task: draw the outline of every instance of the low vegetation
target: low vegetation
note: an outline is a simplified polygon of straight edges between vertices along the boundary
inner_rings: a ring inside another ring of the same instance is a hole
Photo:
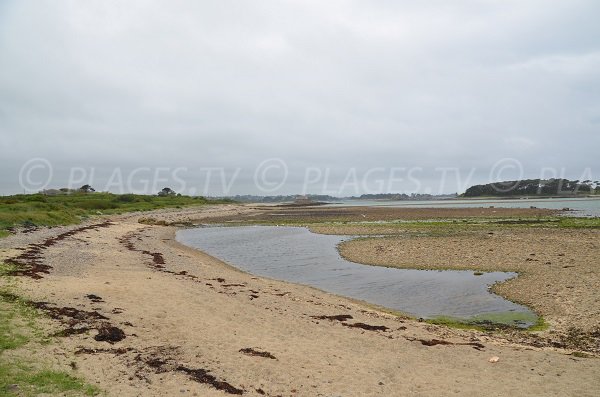
[[[0,237],[6,236],[11,228],[17,227],[53,226],[79,223],[82,219],[91,215],[104,214],[112,214],[137,211],[147,211],[165,208],[177,208],[185,206],[202,205],[213,203],[231,202],[227,200],[210,200],[203,197],[195,197],[176,195],[161,195],[153,196],[147,195],[99,193],[73,192],[68,194],[48,195],[40,194],[5,196],[0,197]]]
[[[261,222],[259,224],[268,225],[307,226],[313,232],[325,234],[350,235],[358,236],[381,235],[426,236],[436,237],[466,235],[483,231],[508,230],[519,228],[586,229],[600,229],[600,218],[543,217],[524,217],[522,218],[503,218],[499,219],[487,218],[474,218],[420,221],[401,221],[351,222],[297,222],[293,221]]]
[[[67,372],[55,370],[44,363],[42,358],[31,353],[38,347],[49,344],[52,340],[44,329],[38,324],[41,314],[15,293],[14,279],[5,276],[11,269],[6,265],[0,262],[0,396],[37,396],[42,394],[63,395],[67,396],[96,395],[100,393],[98,388],[88,384],[83,380]]]
[[[4,365],[4,363],[0,363],[0,394],[8,396],[27,396],[52,395],[81,396],[79,395],[92,396],[99,394],[99,390],[95,387],[87,384],[82,380],[72,376],[65,372],[49,370],[38,370],[31,366],[23,363],[18,363],[10,365]]]

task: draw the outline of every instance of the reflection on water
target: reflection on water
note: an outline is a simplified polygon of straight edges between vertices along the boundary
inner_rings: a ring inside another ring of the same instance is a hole
[[[184,244],[197,248],[240,269],[253,274],[313,286],[332,293],[362,300],[419,317],[428,318],[448,316],[466,319],[479,315],[494,317],[499,314],[510,312],[528,316],[529,322],[520,325],[531,325],[535,320],[534,314],[525,307],[511,302],[489,292],[488,285],[514,277],[516,273],[492,272],[477,276],[471,271],[442,271],[399,269],[361,265],[347,261],[340,257],[336,246],[349,237],[313,234],[305,228],[266,226],[249,227],[205,227],[178,231],[177,239]]]

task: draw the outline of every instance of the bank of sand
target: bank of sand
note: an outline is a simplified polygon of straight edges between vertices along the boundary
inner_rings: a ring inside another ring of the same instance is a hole
[[[341,244],[340,249],[342,256],[351,261],[374,265],[405,268],[448,269],[519,272],[518,277],[492,287],[495,292],[513,301],[527,305],[543,316],[552,328],[548,335],[555,340],[600,353],[600,297],[597,293],[600,287],[600,229],[536,228],[521,227],[517,228],[479,227],[465,232],[447,236],[420,235],[396,230],[396,236],[370,239],[357,239]],[[334,233],[336,228],[316,227],[316,231]]]
[[[84,378],[115,396],[154,396],[177,395],[219,396],[230,394],[281,396],[434,396],[445,395],[482,396],[534,395],[555,396],[594,396],[600,388],[600,363],[597,359],[572,356],[569,351],[521,344],[473,331],[458,331],[391,316],[355,302],[307,287],[252,276],[236,270],[214,258],[178,244],[174,239],[176,228],[138,223],[138,214],[94,221],[92,227],[57,228],[12,236],[0,241],[4,259],[20,255],[19,261],[32,266],[27,275],[43,278],[21,277],[18,290],[42,307],[57,319],[47,322],[54,330],[90,328],[89,332],[72,334],[49,346],[37,346],[35,353],[63,370],[72,364]],[[166,211],[152,216],[169,221],[254,213],[249,207],[222,206],[180,211]],[[118,329],[123,330],[125,338],[112,344],[94,339],[98,334],[120,340]],[[29,357],[33,352],[20,350],[12,353]],[[78,310],[56,310],[63,307],[71,307]],[[500,359],[494,363],[488,361],[494,356]],[[347,316],[328,319],[324,316]]]

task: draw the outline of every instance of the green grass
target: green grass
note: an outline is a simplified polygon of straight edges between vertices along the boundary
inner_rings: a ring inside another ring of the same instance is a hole
[[[30,352],[23,354],[11,355],[8,351],[19,351],[35,344],[42,346],[52,341],[48,334],[38,323],[42,314],[30,305],[26,300],[14,293],[16,279],[5,275],[11,270],[10,266],[0,262],[0,276],[2,283],[0,290],[0,396],[36,396],[42,394],[79,395],[95,395],[101,393],[97,387],[89,385],[84,381],[66,372],[49,369],[45,366],[42,359],[34,357]]]
[[[481,231],[506,230],[512,230],[526,228],[565,228],[600,229],[600,218],[583,218],[560,216],[521,216],[496,217],[490,216],[476,216],[461,218],[406,220],[401,219],[391,220],[373,220],[325,219],[291,218],[286,216],[276,217],[269,219],[242,219],[235,221],[227,221],[226,226],[241,226],[252,225],[277,226],[324,227],[339,228],[339,234],[346,234],[343,227],[352,227],[356,232],[352,232],[353,235],[363,235],[383,234],[387,235],[404,234],[413,232],[425,237],[450,236]]]
[[[0,276],[5,276],[10,274],[15,270],[15,266],[7,264],[3,262],[0,262]],[[3,279],[5,285],[9,285],[15,282],[13,279]],[[1,292],[4,289],[0,289]]]
[[[41,317],[39,311],[29,305],[27,301],[12,293],[7,287],[0,288],[0,354],[7,349],[17,348],[27,343],[34,341],[40,344],[47,344],[51,342],[51,338],[46,333],[39,325],[37,320]],[[23,332],[18,330],[25,330],[28,332]]]
[[[88,384],[83,380],[73,376],[65,372],[46,369],[37,369],[33,366],[22,363],[8,363],[0,362],[0,394],[8,396],[36,396],[42,394],[79,395],[93,396],[99,394],[100,390],[96,387]]]
[[[29,338],[19,332],[14,325],[14,321],[15,313],[11,311],[6,311],[4,308],[0,307],[0,356],[4,351],[18,348],[29,342]]]
[[[8,235],[7,229],[16,226],[50,226],[74,224],[91,215],[104,214],[114,214],[138,211],[149,211],[164,208],[179,208],[187,206],[224,203],[232,201],[224,200],[210,200],[203,197],[177,196],[167,196],[163,197],[157,196],[126,194],[120,195],[108,193],[73,193],[61,195],[48,196],[40,194],[5,196],[0,197],[0,238]]]
[[[565,226],[573,224],[572,220],[579,220],[576,224],[584,226],[596,225],[600,225],[600,220],[596,218],[574,218],[558,217],[554,216],[550,217],[524,217],[506,217],[502,218],[482,217],[475,217],[443,219],[403,220],[402,219],[392,220],[360,221],[339,221],[325,220],[321,221],[317,220],[313,221],[302,219],[277,219],[267,220],[263,219],[257,220],[246,220],[232,223],[244,224],[267,225],[277,225],[340,226],[388,227],[407,228],[430,228],[472,226]]]
[[[47,369],[42,362],[33,362],[34,358],[29,355],[27,360],[6,354],[9,350],[26,349],[29,344],[37,343],[44,344],[51,340],[36,323],[36,319],[40,316],[39,312],[27,305],[23,299],[4,289],[0,294],[0,396],[36,396],[42,394],[80,395],[96,395],[100,392],[98,388],[88,384],[83,380],[73,376],[66,372]]]
[[[31,342],[35,342],[41,344],[46,344],[50,342],[50,338],[38,324],[38,320],[41,316],[40,312],[34,308],[25,300],[13,292],[16,285],[16,278],[7,276],[13,269],[13,267],[0,261],[0,276],[2,283],[0,290],[0,358],[4,351],[19,348]]]
[[[600,229],[600,218],[584,218],[566,217],[561,219],[559,223],[559,227],[566,228],[572,228],[593,229]]]
[[[511,230],[526,228],[600,229],[600,218],[549,217],[523,218],[503,218],[499,219],[474,217],[470,218],[439,220],[407,221],[400,220],[390,221],[360,222],[321,222],[269,221],[250,222],[251,224],[301,226],[314,227],[323,226],[340,227],[340,234],[344,234],[344,227],[351,227],[358,230],[364,230],[365,235],[381,234],[385,235],[404,234],[413,234],[422,236],[441,237],[482,231]]]

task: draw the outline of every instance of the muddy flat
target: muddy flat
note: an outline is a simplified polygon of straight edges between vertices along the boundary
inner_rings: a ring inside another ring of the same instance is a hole
[[[370,207],[355,206],[351,207],[295,207],[262,205],[254,207],[259,211],[242,214],[227,214],[210,218],[213,223],[238,221],[267,222],[346,222],[369,221],[411,220],[434,219],[460,219],[468,217],[489,217],[493,218],[512,217],[537,217],[554,215],[560,212],[556,210],[536,208],[496,208],[492,207],[472,208],[416,208]]]
[[[50,315],[46,326],[67,335],[37,351],[59,368],[77,367],[77,372],[112,396],[154,396],[177,395],[218,396],[230,395],[267,396],[375,396],[492,395],[594,396],[600,388],[600,360],[573,355],[573,350],[542,343],[545,337],[519,339],[484,332],[446,328],[388,314],[359,302],[311,288],[249,275],[199,251],[181,245],[175,241],[176,227],[139,223],[140,214],[92,220],[87,224],[19,234],[0,240],[3,260],[16,261],[23,271],[18,277],[18,291]],[[264,210],[246,206],[228,205],[201,209],[157,212],[151,216],[164,222],[215,221],[268,217]],[[334,216],[353,218],[355,208]],[[17,351],[13,354],[29,355],[31,351]]]

